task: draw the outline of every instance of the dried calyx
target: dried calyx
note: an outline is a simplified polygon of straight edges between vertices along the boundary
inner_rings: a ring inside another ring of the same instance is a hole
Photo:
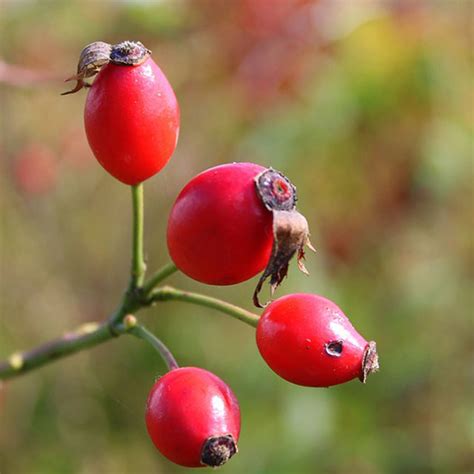
[[[206,440],[201,452],[201,464],[211,467],[219,467],[226,463],[230,458],[238,452],[237,444],[231,434],[226,435],[211,437]]]
[[[110,62],[118,65],[135,66],[143,63],[151,53],[141,42],[124,41],[120,43],[112,46],[110,57]]]
[[[71,90],[60,94],[65,95],[74,93],[85,87],[91,87],[84,79],[92,77],[98,73],[102,67],[110,62],[117,65],[136,66],[143,63],[151,53],[141,42],[129,41],[124,41],[115,45],[111,45],[101,41],[97,41],[86,46],[81,52],[77,68],[77,73],[64,81],[67,82],[77,80],[76,86]]]
[[[270,168],[256,176],[255,181],[258,194],[266,208],[273,213],[273,234],[274,238],[271,256],[266,268],[260,278],[254,292],[253,299],[255,306],[260,307],[267,306],[261,304],[258,297],[264,282],[270,277],[270,285],[272,294],[281,283],[287,274],[289,263],[292,257],[296,254],[298,267],[303,273],[308,274],[303,262],[305,245],[314,251],[309,238],[309,230],[306,218],[296,210],[297,195],[295,186],[281,173]]]
[[[379,368],[378,354],[376,348],[376,344],[374,341],[370,341],[367,346],[365,350],[362,362],[362,367],[361,374],[359,378],[362,383],[366,383],[368,375],[372,373],[377,372]]]

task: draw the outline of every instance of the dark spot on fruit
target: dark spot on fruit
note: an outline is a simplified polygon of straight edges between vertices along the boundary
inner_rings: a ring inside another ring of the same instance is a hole
[[[325,349],[327,354],[333,357],[340,357],[342,353],[343,349],[343,342],[339,340],[335,340],[337,341],[329,341],[331,342],[325,344]]]

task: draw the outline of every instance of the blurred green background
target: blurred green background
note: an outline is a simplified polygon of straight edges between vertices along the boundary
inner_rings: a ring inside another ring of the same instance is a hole
[[[307,216],[318,253],[307,257],[310,278],[298,273],[293,266],[278,295],[299,291],[321,293],[339,304],[365,338],[377,340],[382,370],[363,385],[356,381],[328,389],[311,389],[288,384],[276,376],[261,359],[255,346],[253,329],[213,311],[180,303],[163,303],[139,316],[173,351],[181,365],[196,365],[212,371],[228,382],[241,402],[242,415],[240,454],[222,469],[222,473],[278,474],[465,473],[473,471],[472,373],[473,361],[472,301],[473,253],[472,242],[473,2],[460,0],[428,1],[183,0],[155,1],[1,1],[1,142],[0,146],[1,270],[0,357],[39,344],[87,321],[102,319],[113,310],[128,279],[130,239],[130,191],[102,171],[88,148],[81,120],[86,91],[62,98],[59,93],[69,88],[61,80],[74,73],[80,49],[90,41],[136,39],[148,46],[175,89],[182,111],[180,143],[165,171],[146,182],[146,252],[150,270],[168,261],[164,240],[167,215],[179,190],[194,174],[217,163],[251,160],[284,171],[299,188],[299,209]],[[146,394],[165,366],[149,347],[126,336],[4,384],[0,390],[0,470],[2,474],[58,473],[103,474],[180,473],[188,471],[166,461],[149,442],[143,419]],[[250,309],[255,280],[233,287],[207,287],[174,275],[169,283],[220,297]]]

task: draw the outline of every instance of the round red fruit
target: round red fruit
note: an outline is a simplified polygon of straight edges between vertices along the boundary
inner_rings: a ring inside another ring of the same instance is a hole
[[[216,468],[228,461],[237,451],[237,443],[240,432],[240,412],[236,398],[228,386],[214,374],[200,368],[186,367],[172,370],[158,380],[150,391],[146,409],[146,425],[151,439],[158,450],[171,461],[182,466],[193,467],[211,466]]]
[[[274,301],[267,306],[258,323],[256,337],[258,348],[262,356],[272,370],[288,381],[299,385],[317,387],[326,387],[346,382],[355,378],[365,382],[368,374],[378,369],[378,361],[375,342],[367,342],[355,329],[339,307],[331,301],[321,296],[310,294],[299,293],[285,296]]]
[[[218,166],[207,170],[194,177],[184,188],[179,195],[171,212],[168,223],[167,240],[170,256],[178,268],[191,278],[204,283],[216,285],[230,285],[244,281],[256,275],[264,269],[270,257],[273,242],[272,223],[272,213],[264,205],[257,193],[255,178],[266,169],[254,163],[232,163]]]
[[[99,163],[113,176],[125,184],[135,185],[158,173],[166,164],[175,150],[179,132],[179,108],[174,92],[166,77],[146,51],[143,62],[128,65],[114,61],[114,51],[126,44],[125,53],[129,52],[131,42],[125,42],[113,47],[111,61],[102,67],[90,89],[86,101],[84,118],[87,137],[91,148]],[[118,60],[123,60],[124,51]]]

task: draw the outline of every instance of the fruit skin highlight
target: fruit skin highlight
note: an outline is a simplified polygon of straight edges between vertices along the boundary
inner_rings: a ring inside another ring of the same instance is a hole
[[[178,268],[189,277],[201,282],[214,285],[231,285],[250,279],[264,269],[270,257],[273,241],[272,214],[264,205],[256,190],[255,178],[266,168],[252,163],[232,163],[214,167],[204,171],[191,179],[178,196],[169,216],[167,234],[167,240],[170,256]]]
[[[217,376],[203,369],[192,367],[185,367],[172,370],[158,380],[151,390],[147,402],[145,418],[149,435],[157,449],[172,462],[189,467],[201,467],[205,465],[217,467],[228,461],[237,451],[237,443],[240,432],[240,410],[236,397],[228,386]]]
[[[343,383],[358,377],[364,383],[368,375],[378,369],[378,361],[375,342],[367,342],[354,328],[348,319],[337,305],[324,297],[313,294],[298,293],[288,295],[275,300],[266,307],[258,323],[256,334],[256,342],[261,355],[273,371],[286,380],[299,385],[315,387],[327,387]]]
[[[131,42],[124,42],[112,48],[111,61],[100,69],[88,93],[85,106],[84,121],[87,138],[94,155],[101,165],[115,178],[128,185],[135,185],[158,173],[167,163],[174,151],[178,140],[180,118],[178,102],[173,90],[166,77],[146,51],[141,63],[128,65],[114,63],[114,48],[119,48],[124,44],[136,44]]]

